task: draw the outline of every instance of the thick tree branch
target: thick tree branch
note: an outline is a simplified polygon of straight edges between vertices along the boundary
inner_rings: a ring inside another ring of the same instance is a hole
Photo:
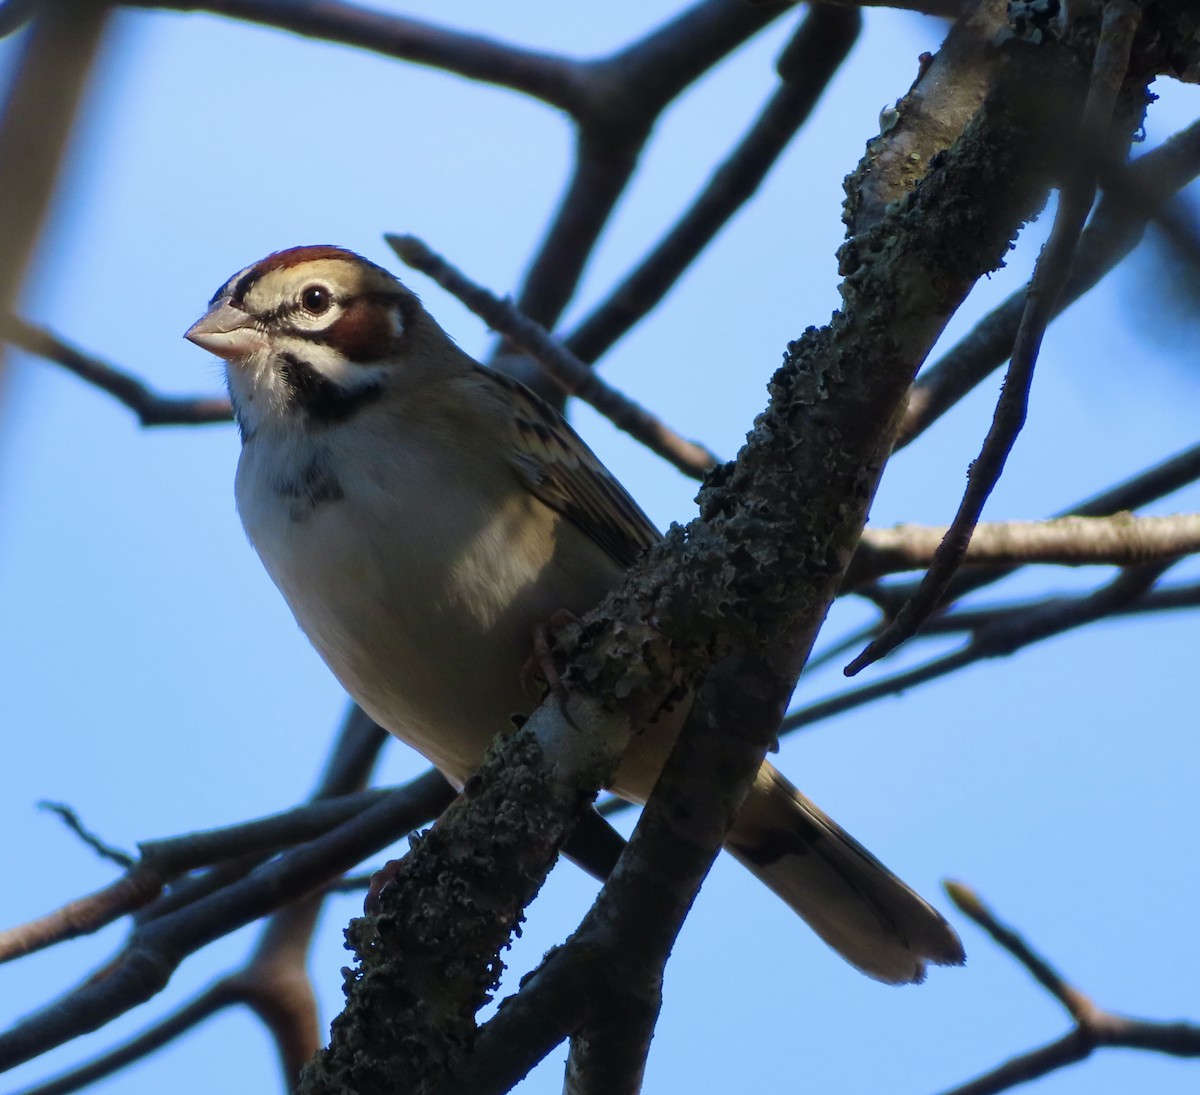
[[[865,153],[848,182],[843,218],[848,230],[847,260],[853,262],[854,236],[880,222],[890,204],[903,198],[922,176],[931,160],[956,140],[978,110],[1003,58],[995,42],[997,31],[1005,25],[1006,0],[966,0],[935,55],[922,55],[913,85],[905,95],[881,113],[881,132],[867,143]]]
[[[755,661],[731,655],[711,673],[622,858],[577,932],[524,981],[520,992],[503,1003],[496,1017],[482,1028],[470,1059],[441,1095],[486,1095],[506,1091],[563,1038],[572,1036],[565,1091],[611,1095],[637,1091],[660,1000],[663,969],[685,917],[773,737],[791,686]]]

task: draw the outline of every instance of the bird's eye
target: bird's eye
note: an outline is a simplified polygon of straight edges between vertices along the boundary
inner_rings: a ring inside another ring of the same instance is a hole
[[[332,297],[328,288],[322,285],[313,284],[303,289],[300,299],[303,309],[311,315],[321,315],[328,310],[332,302]]]

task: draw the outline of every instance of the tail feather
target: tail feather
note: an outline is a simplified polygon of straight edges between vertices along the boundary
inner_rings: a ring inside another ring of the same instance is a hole
[[[960,965],[966,960],[961,942],[943,917],[790,783],[770,764],[763,765],[726,844],[727,850],[791,906],[827,944],[864,973],[883,982],[897,984],[923,981],[926,963]]]

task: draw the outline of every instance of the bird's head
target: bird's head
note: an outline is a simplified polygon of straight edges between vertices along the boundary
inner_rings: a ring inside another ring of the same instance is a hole
[[[412,352],[414,339],[425,344],[433,332],[444,338],[422,308],[417,298],[386,270],[345,249],[325,245],[297,247],[272,254],[232,276],[212,297],[207,313],[186,332],[185,338],[224,359],[229,392],[244,438],[267,424],[321,426],[345,420],[364,406],[379,400],[410,359],[423,357]]]

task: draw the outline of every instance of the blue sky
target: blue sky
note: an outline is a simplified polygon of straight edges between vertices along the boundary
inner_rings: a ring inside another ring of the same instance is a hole
[[[310,789],[346,700],[292,621],[243,536],[231,500],[237,438],[231,426],[142,431],[114,401],[44,363],[13,354],[0,439],[0,590],[3,676],[0,925],[16,924],[107,882],[113,873],[34,804],[43,797],[68,802],[111,842],[123,845],[267,813],[294,803]],[[198,15],[122,14],[24,301],[27,315],[171,393],[216,391],[217,363],[180,337],[227,275],[272,250],[299,243],[340,242],[395,268],[381,233],[414,232],[497,292],[513,290],[566,178],[572,141],[564,118],[517,95],[351,51]],[[967,880],[1100,1004],[1137,1015],[1197,1018],[1199,881],[1188,865],[1199,816],[1194,616],[1180,615],[1098,625],[821,725],[785,742],[777,763],[897,872],[944,908],[940,878]],[[647,1091],[787,1090],[934,1093],[1064,1031],[1064,1017],[1021,969],[957,915],[970,962],[915,989],[885,989],[853,973],[732,860],[719,860],[667,967],[664,1008],[647,1075]],[[940,29],[919,17],[869,10],[866,34],[828,99],[759,193],[655,314],[605,358],[604,376],[725,457],[737,451],[786,343],[835,308],[841,181]],[[1103,284],[1050,330],[1035,383],[1031,417],[986,517],[1041,517],[1196,442],[1194,353],[1138,334],[1157,314],[1144,267]],[[788,26],[758,37],[666,114],[586,275],[575,317],[602,295],[689,197],[773,87],[772,66]],[[871,520],[943,523],[952,515],[999,386],[990,382],[890,465]],[[217,1061],[226,1095],[276,1090],[276,1067],[268,1040],[249,1016],[230,1012],[96,1090],[210,1092]],[[482,2],[455,5],[459,26],[583,57],[620,45],[673,8],[587,10],[538,1],[501,12]],[[582,409],[572,420],[660,525],[691,516],[695,486]],[[245,931],[191,959],[157,1001],[7,1078],[4,1091],[96,1053],[240,961],[255,935]],[[1109,1052],[1027,1089],[1057,1095],[1195,1091],[1196,1066],[1145,1054]],[[9,1023],[105,960],[123,937],[119,926],[0,970],[0,1020]],[[508,959],[518,976],[577,923],[596,887],[569,864],[555,870]],[[330,903],[311,964],[327,1023],[340,1005],[341,927],[359,904],[351,897]],[[946,344],[1028,275],[1045,219],[951,325]],[[485,353],[488,332],[433,284],[405,277],[465,349]],[[1164,85],[1147,123],[1150,146],[1200,113],[1197,91]],[[1077,588],[1090,576],[1045,568],[1009,582],[1006,592]],[[420,757],[392,745],[381,778],[397,781],[424,769]],[[529,1095],[560,1090],[559,1054],[519,1089]],[[841,688],[837,667],[801,682],[801,703]],[[864,618],[853,602],[832,613],[826,641]],[[1168,498],[1155,512],[1200,509],[1200,490]],[[439,19],[445,10],[430,1],[403,10]]]

